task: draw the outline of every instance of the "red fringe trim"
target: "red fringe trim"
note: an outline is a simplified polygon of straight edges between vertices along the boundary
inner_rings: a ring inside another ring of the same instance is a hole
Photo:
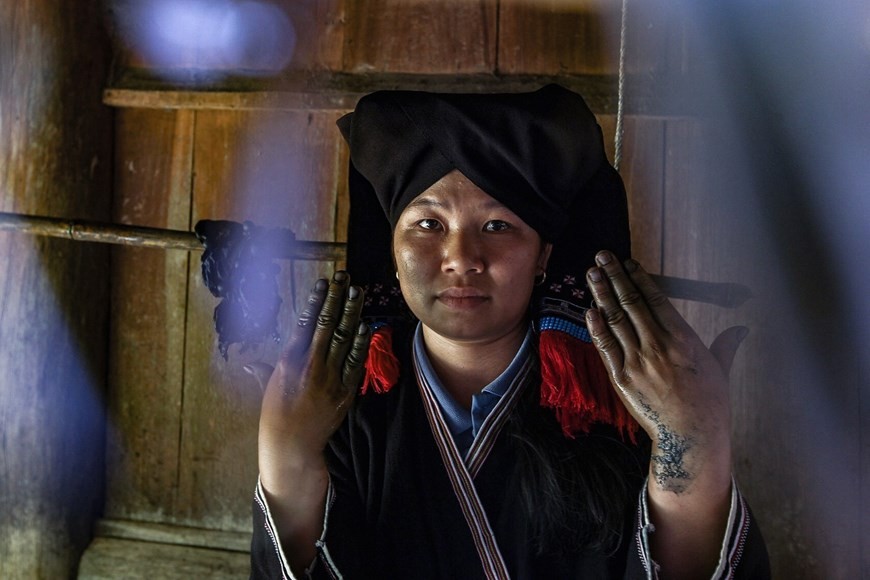
[[[382,326],[374,331],[371,340],[365,365],[366,372],[363,384],[361,388],[361,394],[365,394],[371,387],[375,393],[382,394],[387,392],[398,382],[400,365],[398,360],[393,351],[392,338],[393,329],[389,326]]]
[[[572,438],[579,432],[588,432],[594,423],[605,423],[615,427],[632,442],[636,443],[635,434],[639,427],[622,402],[610,382],[608,374],[597,350],[593,345],[556,330],[544,330],[539,335],[542,383],[541,388],[541,405],[553,409],[566,437]]]

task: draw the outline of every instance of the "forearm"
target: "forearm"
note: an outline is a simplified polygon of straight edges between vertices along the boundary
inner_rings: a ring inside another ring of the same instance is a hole
[[[648,494],[650,517],[656,531],[650,535],[650,547],[653,559],[659,564],[666,578],[710,578],[716,568],[727,525],[731,501],[730,453],[727,449],[711,455],[709,460],[692,462],[690,458],[685,458],[676,465],[669,464],[665,470],[662,466],[661,455],[654,452],[648,482]]]
[[[316,543],[322,533],[329,476],[321,454],[309,460],[297,457],[290,459],[285,453],[279,462],[260,454],[260,481],[285,555],[294,573],[300,573],[308,568],[316,557]]]

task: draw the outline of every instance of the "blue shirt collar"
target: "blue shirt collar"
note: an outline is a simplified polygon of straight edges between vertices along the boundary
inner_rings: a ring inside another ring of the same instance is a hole
[[[445,420],[454,438],[472,429],[472,436],[476,436],[478,428],[497,402],[505,393],[521,368],[532,347],[533,335],[530,327],[518,351],[506,369],[479,393],[473,396],[471,411],[465,410],[446,390],[435,372],[427,355],[423,338],[422,324],[418,324],[414,338],[415,361],[419,370],[425,376],[438,403]]]

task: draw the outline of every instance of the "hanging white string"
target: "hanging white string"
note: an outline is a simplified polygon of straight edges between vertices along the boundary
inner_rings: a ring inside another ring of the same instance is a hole
[[[623,132],[624,102],[625,66],[626,28],[627,0],[622,0],[618,72],[618,94],[617,113],[615,135],[614,166],[617,171],[619,171],[622,154]]]

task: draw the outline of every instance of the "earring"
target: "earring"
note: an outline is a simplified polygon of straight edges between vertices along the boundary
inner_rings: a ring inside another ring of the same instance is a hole
[[[540,286],[544,284],[547,278],[547,274],[545,270],[540,276],[540,280],[536,275],[534,283],[535,286]]]

